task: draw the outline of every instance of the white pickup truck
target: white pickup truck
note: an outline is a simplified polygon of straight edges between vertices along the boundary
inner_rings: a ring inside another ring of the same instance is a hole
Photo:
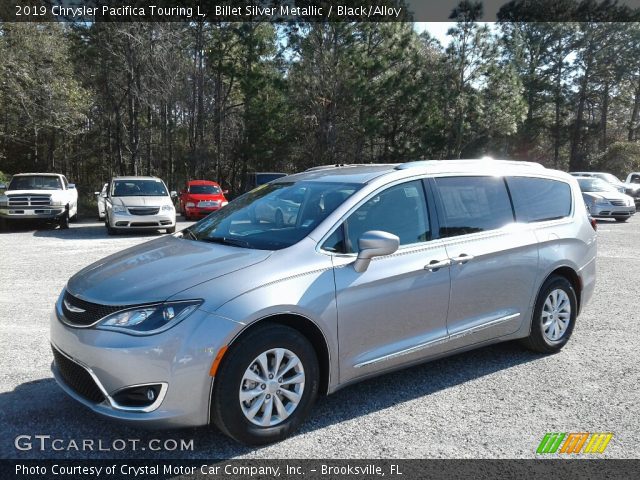
[[[77,219],[78,203],[78,193],[74,184],[69,183],[64,175],[49,173],[26,173],[14,175],[6,190],[0,197],[0,228],[5,229],[9,221],[24,219],[40,219],[54,221],[63,229],[69,228],[69,222]]]

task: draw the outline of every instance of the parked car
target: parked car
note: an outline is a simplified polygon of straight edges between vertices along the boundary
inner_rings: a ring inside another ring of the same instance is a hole
[[[250,213],[250,218],[253,223],[268,222],[273,224],[277,227],[281,227],[295,225],[300,207],[304,199],[308,189],[304,186],[296,189],[287,189],[275,195],[267,202],[257,203]]]
[[[133,176],[131,177],[116,177],[112,179],[107,188],[105,225],[109,234],[113,235],[121,231],[136,229],[150,229],[154,230],[165,229],[167,233],[174,233],[176,225],[176,213],[172,199],[177,196],[176,192],[169,192],[165,184],[161,179],[154,177]]]
[[[570,172],[571,175],[578,177],[591,177],[598,178],[614,186],[619,193],[626,193],[626,188],[624,183],[614,175],[609,173],[603,172]]]
[[[635,200],[631,197],[618,191],[613,185],[598,178],[592,177],[577,177],[578,182],[583,195],[584,200],[592,217],[597,218],[613,218],[619,222],[626,222],[636,211]]]
[[[633,184],[640,184],[640,172],[632,172],[627,176],[626,183]]]
[[[626,194],[634,198],[636,206],[640,205],[640,172],[632,172],[627,176],[625,184],[626,190]]]
[[[179,197],[180,210],[187,220],[201,218],[227,205],[228,202],[224,195],[229,192],[222,190],[220,186],[216,182],[204,180],[192,180],[187,183],[184,190],[180,192]]]
[[[251,172],[246,175],[245,180],[245,187],[244,192],[250,191],[259,186],[263,185],[272,181],[283,177],[287,175],[286,173],[278,172]]]
[[[496,161],[426,161],[394,165],[362,165],[317,169],[278,179],[240,198],[179,233],[130,248],[87,267],[68,280],[51,315],[54,377],[67,394],[96,412],[112,418],[154,426],[197,426],[212,422],[233,439],[250,444],[262,444],[283,439],[302,423],[317,397],[372,376],[496,342],[518,339],[534,351],[553,354],[569,341],[578,314],[594,293],[597,237],[575,178],[565,173],[522,162]],[[295,223],[250,222],[251,212],[285,195],[298,196]]]
[[[105,183],[100,191],[94,192],[97,198],[98,218],[99,221],[104,221],[106,214],[106,202],[108,183]]]
[[[56,222],[63,229],[69,228],[69,222],[77,219],[78,211],[78,193],[74,184],[70,184],[64,175],[52,173],[24,173],[14,175],[4,193],[0,197],[0,227],[3,229],[7,227],[9,222],[21,220],[31,220],[36,219]]]

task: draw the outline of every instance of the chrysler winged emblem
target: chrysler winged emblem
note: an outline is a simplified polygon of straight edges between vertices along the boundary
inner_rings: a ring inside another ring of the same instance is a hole
[[[76,313],[83,313],[87,310],[82,309],[71,304],[65,299],[64,302],[64,304],[69,311]]]

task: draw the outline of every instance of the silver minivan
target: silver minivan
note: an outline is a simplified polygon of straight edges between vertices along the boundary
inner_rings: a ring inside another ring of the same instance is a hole
[[[281,440],[302,423],[317,397],[372,376],[496,342],[518,339],[533,351],[557,353],[569,340],[579,313],[593,293],[595,281],[596,235],[575,177],[531,163],[490,160],[469,161],[420,161],[397,165],[355,165],[319,167],[260,186],[186,229],[112,255],[74,274],[63,290],[50,320],[54,378],[67,394],[96,412],[115,419],[163,427],[213,424],[238,441],[255,445]],[[290,222],[271,221],[254,213],[275,202],[290,190]]]

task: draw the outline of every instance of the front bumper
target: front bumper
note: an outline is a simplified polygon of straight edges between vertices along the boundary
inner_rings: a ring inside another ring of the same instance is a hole
[[[185,207],[185,214],[190,217],[204,217],[222,208],[221,206],[213,207],[199,207]]]
[[[589,212],[593,218],[623,218],[633,216],[636,212],[636,206],[625,206],[603,205],[593,206],[595,205],[589,205]]]
[[[27,220],[32,219],[59,219],[65,212],[65,206],[21,206],[17,207],[11,206],[13,207],[0,207],[0,217],[12,220],[18,220],[23,219]]]
[[[65,365],[52,364],[52,370],[57,383],[70,396],[95,412],[113,419],[132,422],[151,427],[177,427],[206,425],[209,421],[210,396],[214,379],[208,375],[211,365],[218,351],[232,339],[242,325],[230,320],[198,310],[174,327],[156,335],[136,336],[92,328],[76,328],[65,325],[57,318],[61,313],[59,301],[50,319],[50,337],[55,357],[64,356]],[[114,400],[114,394],[127,388],[148,384],[161,385],[163,389],[155,402],[145,409],[124,407]],[[96,382],[89,387],[99,391],[97,396],[87,395],[86,390],[66,381],[60,367],[69,368],[70,363],[84,377],[83,382]]]
[[[109,215],[109,221],[112,228],[121,229],[160,229],[171,228],[176,225],[176,219],[175,210],[163,212],[161,209],[158,214],[152,215],[133,215],[129,213],[115,213],[112,211]]]

